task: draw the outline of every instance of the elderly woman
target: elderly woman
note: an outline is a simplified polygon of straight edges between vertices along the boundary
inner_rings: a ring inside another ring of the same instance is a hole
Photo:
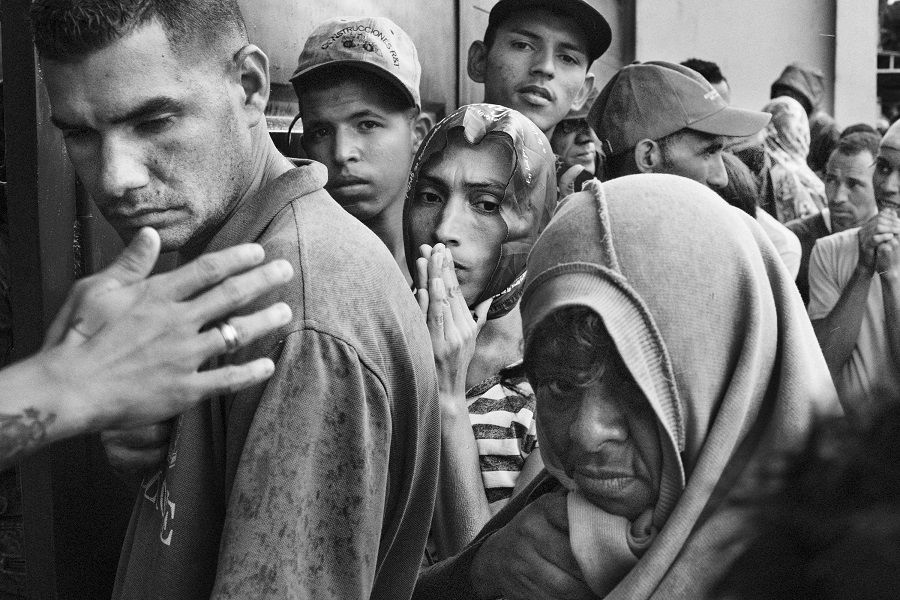
[[[780,454],[801,445],[816,414],[840,412],[828,372],[794,284],[762,230],[748,215],[725,204],[714,192],[685,178],[647,174],[617,179],[605,184],[588,182],[585,191],[567,198],[532,250],[522,305],[526,370],[537,395],[538,432],[546,471],[489,522],[479,536],[461,554],[422,573],[414,598],[704,598],[745,540],[746,508],[736,501],[755,485],[753,475]]]
[[[547,139],[530,120],[510,108],[478,103],[462,107],[438,124],[429,134],[414,159],[404,215],[404,234],[409,267],[417,282],[417,295],[430,330],[438,375],[442,420],[442,472],[435,527],[439,555],[449,556],[467,544],[498,509],[543,467],[536,446],[535,397],[522,372],[522,332],[518,304],[523,289],[526,257],[556,204],[554,157]],[[512,366],[513,376],[500,379],[499,372]]]

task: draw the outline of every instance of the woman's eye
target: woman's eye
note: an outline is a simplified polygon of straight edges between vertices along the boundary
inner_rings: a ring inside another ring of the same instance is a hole
[[[438,203],[442,201],[441,197],[437,194],[432,192],[426,191],[421,191],[416,194],[416,198],[418,202],[431,204]]]
[[[500,207],[500,203],[493,196],[481,196],[473,201],[471,204],[477,209],[486,213],[495,213],[499,211]]]

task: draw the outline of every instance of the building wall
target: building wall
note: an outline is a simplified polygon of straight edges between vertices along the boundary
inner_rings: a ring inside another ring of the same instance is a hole
[[[304,42],[316,24],[328,18],[345,15],[360,16],[384,16],[390,18],[406,31],[415,43],[423,69],[421,91],[423,102],[444,103],[449,110],[456,102],[456,22],[455,3],[451,0],[417,0],[413,3],[402,0],[334,0],[318,3],[295,0],[239,0],[248,28],[251,40],[259,45],[270,57],[273,84],[287,84],[294,69]]]
[[[641,61],[658,59],[679,62],[690,57],[714,61],[719,64],[732,89],[732,103],[738,106],[759,109],[768,101],[771,84],[787,64],[797,60],[819,67],[831,83],[835,77],[836,0],[714,0],[636,0],[635,57]],[[873,47],[871,57],[862,61],[858,68],[870,71],[874,82],[875,51]],[[834,108],[833,88],[828,86],[825,108],[830,111]],[[869,0],[839,0],[856,8],[861,4],[870,4]],[[871,9],[871,26],[877,31],[877,9]],[[874,115],[874,105],[865,113]]]

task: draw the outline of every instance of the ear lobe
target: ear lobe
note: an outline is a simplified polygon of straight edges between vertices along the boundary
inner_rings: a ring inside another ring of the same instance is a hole
[[[470,79],[477,83],[484,83],[485,79],[486,66],[488,51],[487,46],[481,41],[474,41],[471,45],[468,51],[467,62],[467,72]]]
[[[413,154],[417,152],[428,132],[433,128],[435,124],[430,114],[421,112],[415,117],[415,121],[413,125]]]
[[[657,172],[662,162],[662,154],[659,145],[656,141],[648,139],[643,139],[636,144],[634,151],[634,157],[638,170],[643,173],[650,173]]]
[[[270,92],[269,59],[260,48],[252,44],[248,44],[239,50],[233,58],[233,65],[240,78],[240,83],[244,94],[243,105],[245,112],[249,118],[248,124],[251,128],[263,120]]]
[[[585,80],[581,88],[573,100],[572,107],[573,110],[581,109],[586,101],[593,87],[595,79],[595,75],[589,71],[585,75]]]

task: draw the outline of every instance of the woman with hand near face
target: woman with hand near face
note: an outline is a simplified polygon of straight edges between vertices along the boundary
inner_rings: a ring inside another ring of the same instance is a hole
[[[462,553],[421,573],[414,599],[429,598],[584,598],[637,599],[704,598],[749,538],[747,497],[776,459],[803,445],[816,415],[840,413],[834,388],[797,290],[764,232],[751,217],[725,204],[711,189],[679,176],[644,174],[588,184],[584,191],[567,198],[532,249],[521,307],[525,344],[524,365],[536,394],[540,452],[547,469],[503,509]]]
[[[404,232],[410,269],[416,282],[417,297],[430,329],[438,376],[442,418],[442,473],[435,528],[439,553],[445,557],[461,549],[510,497],[542,468],[535,448],[534,395],[521,370],[522,348],[521,320],[518,309],[525,273],[525,260],[538,233],[549,220],[556,202],[554,157],[547,139],[532,122],[513,109],[478,103],[460,108],[432,129],[414,160],[404,215]]]

